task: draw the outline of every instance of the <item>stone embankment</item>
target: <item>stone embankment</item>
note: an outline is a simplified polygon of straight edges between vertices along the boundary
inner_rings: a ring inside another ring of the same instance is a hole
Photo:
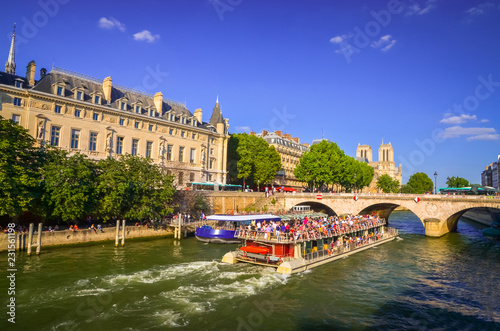
[[[103,233],[98,230],[95,234],[93,230],[87,229],[79,230],[75,232],[68,230],[50,232],[46,231],[42,232],[42,253],[44,246],[54,246],[85,243],[103,241],[114,241],[116,234],[116,228],[112,227],[107,228],[103,228]],[[153,237],[173,235],[173,228],[162,226],[157,229],[139,226],[127,226],[125,229],[125,240],[134,238]],[[6,234],[0,233],[0,251],[6,251],[8,247],[8,235]],[[24,234],[16,234],[16,248],[20,242],[24,242],[24,249],[27,245],[28,233]],[[20,236],[25,236],[25,240],[20,240]],[[33,239],[35,242],[37,237],[35,234]]]

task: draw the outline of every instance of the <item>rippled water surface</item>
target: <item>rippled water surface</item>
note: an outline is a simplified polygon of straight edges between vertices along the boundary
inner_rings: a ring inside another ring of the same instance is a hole
[[[168,328],[196,330],[387,330],[500,330],[500,243],[483,237],[480,225],[459,221],[458,231],[439,238],[426,238],[421,222],[410,212],[392,212],[389,225],[401,229],[397,240],[297,275],[285,276],[276,273],[274,269],[244,264],[227,265],[220,262],[223,254],[238,246],[201,243],[192,238],[177,242],[170,238],[145,241],[128,240],[125,247],[115,248],[112,242],[97,245],[59,248],[44,247],[40,256],[27,256],[22,252],[17,255],[16,303],[16,330],[158,330]],[[1,254],[0,268],[6,270],[7,255]],[[3,276],[0,283],[3,294],[8,286]],[[0,328],[13,327],[2,318]],[[8,303],[4,294],[0,298],[3,308]]]

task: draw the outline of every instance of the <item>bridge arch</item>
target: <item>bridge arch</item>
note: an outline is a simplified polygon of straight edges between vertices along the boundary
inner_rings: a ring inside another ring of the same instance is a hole
[[[311,207],[311,210],[313,210],[316,212],[321,212],[329,215],[330,216],[337,215],[337,214],[334,209],[325,203],[317,202],[319,201],[304,200],[293,205],[292,208],[295,206],[302,206],[307,205]]]
[[[465,206],[461,208],[454,208],[451,215],[446,219],[446,221],[449,231],[456,231],[459,219],[468,211],[476,210],[480,212],[489,213],[490,217],[492,223],[496,215],[500,216],[500,208],[491,207],[475,206]]]

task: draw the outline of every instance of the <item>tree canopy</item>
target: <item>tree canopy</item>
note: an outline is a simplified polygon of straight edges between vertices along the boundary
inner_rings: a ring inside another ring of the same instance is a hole
[[[340,149],[336,143],[323,140],[321,143],[312,145],[309,151],[302,156],[299,163],[295,169],[294,173],[297,179],[301,181],[306,182],[314,189],[326,185],[340,185],[348,191],[355,189],[361,189],[366,186],[368,186],[373,178],[374,169],[366,163],[358,161],[347,155]]]
[[[229,181],[235,184],[244,182],[249,184],[256,185],[267,183],[272,183],[276,175],[277,171],[281,169],[281,160],[280,156],[273,146],[270,146],[263,138],[243,133],[241,134],[232,134],[228,146],[228,161]]]
[[[448,177],[446,183],[447,184],[449,188],[454,187],[454,188],[469,187],[470,185],[469,181],[463,178],[456,176],[457,177],[453,176],[454,177]]]
[[[421,172],[417,172],[410,177],[406,185],[404,185],[402,189],[403,193],[423,194],[427,192],[432,192],[434,186],[432,181],[427,174]]]
[[[389,175],[385,174],[381,176],[380,176],[377,182],[377,188],[381,189],[384,193],[395,193],[399,192],[400,184],[398,180],[392,179]]]
[[[39,184],[41,178],[40,169],[45,159],[45,150],[35,147],[36,140],[30,135],[28,131],[15,123],[11,120],[6,120],[0,117],[0,215],[7,215],[14,217],[33,208],[34,204],[41,194]]]

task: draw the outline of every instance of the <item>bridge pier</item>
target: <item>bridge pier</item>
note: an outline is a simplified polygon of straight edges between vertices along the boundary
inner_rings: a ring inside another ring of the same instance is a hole
[[[446,220],[442,220],[434,218],[428,218],[423,221],[425,229],[425,234],[426,236],[435,237],[440,237],[449,232],[450,232]]]

